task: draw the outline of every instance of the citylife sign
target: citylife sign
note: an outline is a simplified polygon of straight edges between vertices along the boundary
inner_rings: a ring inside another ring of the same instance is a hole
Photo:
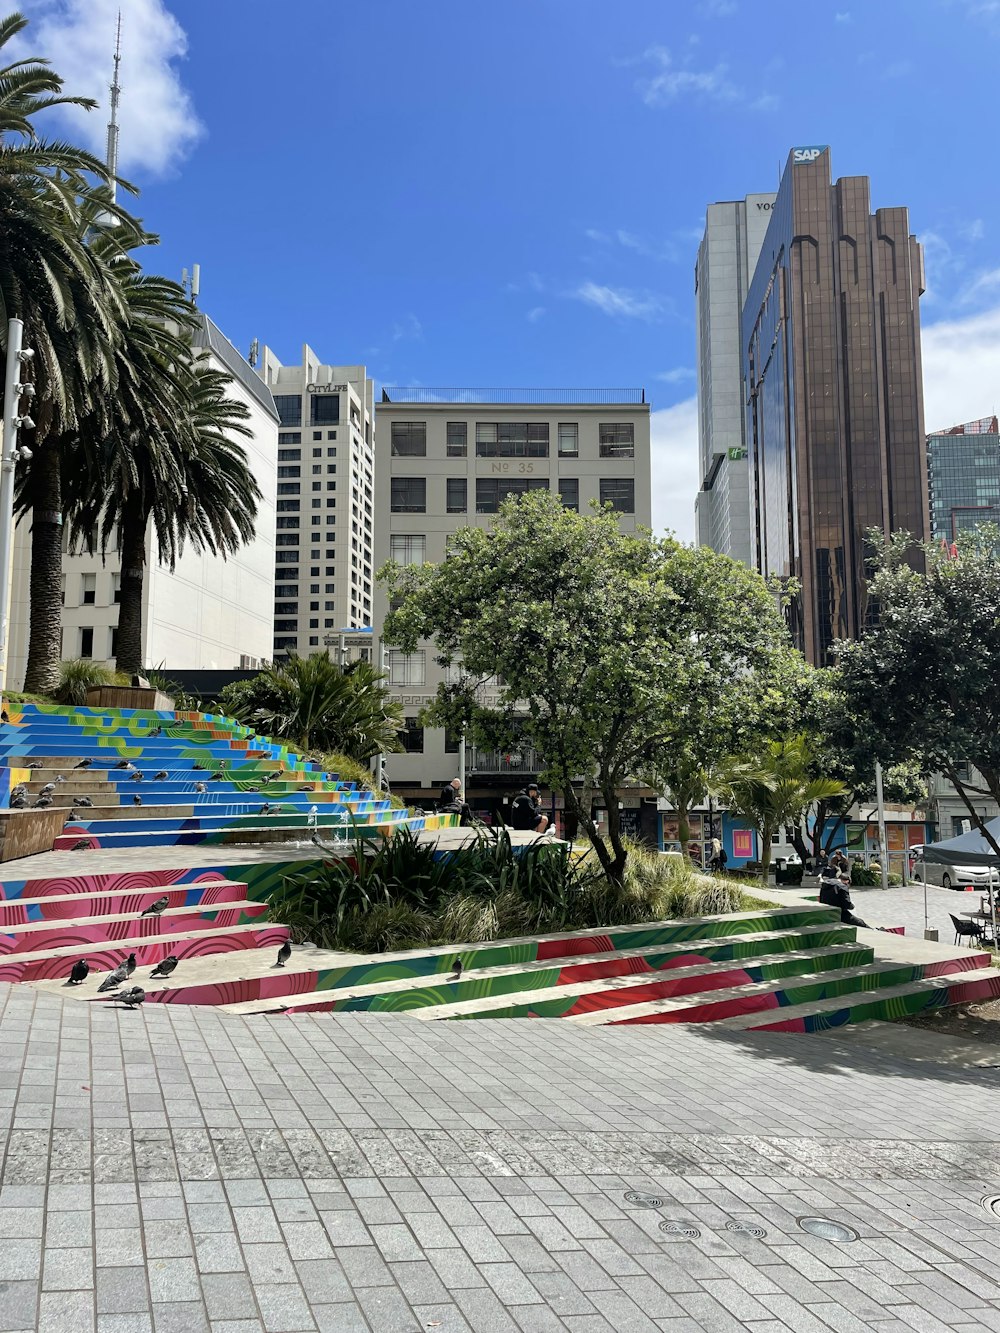
[[[346,391],[348,387],[346,384],[332,384],[324,385],[311,383],[306,385],[306,392],[312,394],[316,394],[337,393]]]
[[[792,158],[793,164],[809,164],[815,161],[828,146],[814,146],[795,148],[792,151]]]

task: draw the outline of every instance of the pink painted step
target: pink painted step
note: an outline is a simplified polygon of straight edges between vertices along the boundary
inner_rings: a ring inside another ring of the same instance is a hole
[[[219,929],[246,923],[267,913],[267,905],[261,902],[237,901],[207,909],[202,904],[166,910],[159,916],[143,917],[135,912],[121,912],[105,915],[77,914],[50,920],[24,922],[0,926],[0,954],[11,951],[21,940],[31,938],[30,948],[40,950],[69,931],[79,928],[95,931],[93,937],[114,941],[124,936],[137,937],[168,932]]]
[[[0,898],[0,928],[39,919],[77,919],[83,916],[103,916],[119,913],[136,915],[164,895],[169,899],[167,911],[177,907],[203,905],[208,909],[216,905],[246,900],[246,883],[224,880],[179,885],[163,884],[128,891],[108,892],[102,889],[81,889],[77,892],[53,892],[34,897]],[[66,881],[39,881],[61,888]]]
[[[170,954],[183,958],[261,948],[276,949],[289,937],[285,926],[273,924],[251,924],[205,930],[161,931],[155,934],[130,934],[112,941],[103,933],[86,926],[67,929],[60,941],[40,950],[28,947],[25,939],[26,947],[7,952],[0,959],[0,981],[15,982],[67,977],[73,961],[85,957],[94,971],[111,971],[131,952],[136,952],[138,964],[151,966]]]

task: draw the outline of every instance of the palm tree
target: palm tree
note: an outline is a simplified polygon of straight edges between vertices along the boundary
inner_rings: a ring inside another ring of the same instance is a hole
[[[378,753],[400,750],[398,737],[403,725],[401,708],[385,689],[385,675],[366,662],[355,662],[342,669],[324,653],[317,653],[305,659],[292,654],[284,663],[271,665],[251,680],[235,683],[224,688],[218,705],[225,713],[276,738],[288,740],[302,750],[337,751],[364,763]]]
[[[745,756],[732,759],[723,767],[718,786],[719,796],[758,831],[761,841],[761,869],[765,879],[769,870],[773,835],[786,825],[796,824],[816,801],[833,799],[846,794],[847,788],[837,780],[811,777],[813,757],[806,735],[800,734],[770,743],[759,756]]]
[[[36,354],[26,374],[36,389],[31,412],[36,425],[26,438],[35,455],[23,487],[24,507],[32,511],[31,629],[26,689],[49,690],[58,683],[61,629],[60,592],[62,520],[62,446],[88,415],[102,416],[115,388],[111,351],[122,312],[121,298],[104,255],[88,244],[88,235],[99,216],[118,224],[111,230],[123,241],[136,235],[136,222],[110,198],[107,168],[91,154],[67,143],[41,140],[34,127],[34,116],[53,105],[75,105],[93,109],[95,102],[62,94],[62,79],[41,60],[17,60],[0,68],[0,355],[5,355],[8,319],[23,319],[25,342]],[[0,21],[0,53],[28,25],[24,16],[16,12]]]

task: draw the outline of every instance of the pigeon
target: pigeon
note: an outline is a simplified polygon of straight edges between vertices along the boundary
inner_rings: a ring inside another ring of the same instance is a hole
[[[178,960],[173,954],[165,958],[154,968],[150,974],[151,978],[166,977],[170,975],[178,965]]]
[[[128,967],[126,962],[122,962],[98,987],[98,994],[117,989],[128,979],[129,973]]]
[[[90,968],[87,960],[77,960],[72,967],[69,979],[67,984],[72,985],[76,985],[80,984],[85,980],[89,973]]]
[[[132,800],[132,804],[135,806],[141,806],[143,802],[142,801],[142,797],[138,793],[134,793]]]
[[[463,971],[463,965],[460,958],[456,958],[454,965],[454,969],[447,979],[450,981],[456,981],[460,979]]]
[[[55,780],[55,784],[64,784],[67,780],[63,774],[58,774]]]
[[[265,816],[269,815],[271,811],[271,807],[269,803],[265,803],[259,810],[260,815]]]
[[[93,802],[88,796],[81,796],[72,800],[73,807],[93,807]]]
[[[15,785],[11,792],[11,796],[16,796],[22,794],[26,791],[26,784],[22,782]]]
[[[77,841],[70,850],[75,851],[89,849],[91,845],[89,839],[82,839]]]
[[[0,713],[0,722],[6,724],[10,722],[9,716],[6,710],[2,710]]]
[[[79,817],[71,810],[66,817],[65,822],[70,823],[79,822]]]
[[[162,727],[157,726],[148,733],[148,737],[159,737],[162,733]]]
[[[131,780],[138,783],[144,781],[144,773],[138,770],[134,770],[131,775]]]
[[[259,785],[253,785],[246,788],[247,793],[256,794],[260,792],[261,788]]]
[[[286,940],[280,947],[278,952],[276,966],[282,969],[291,956],[292,950],[290,941]]]
[[[35,761],[28,764],[27,767],[31,771],[43,769],[44,765],[41,761]]]
[[[53,805],[52,797],[42,792],[38,797],[33,804],[33,808],[46,808]]]
[[[166,770],[162,770],[154,774],[153,781],[162,781],[167,780],[168,776],[168,772]]]
[[[195,792],[204,794],[203,793],[207,792],[207,787],[206,783],[202,781],[195,782]]]
[[[132,951],[122,965],[126,970],[126,975],[130,977],[136,969],[137,964],[136,959],[136,955]]]
[[[55,790],[56,784],[55,782],[48,782],[40,790],[40,794],[48,794]]]
[[[205,767],[195,762],[192,766],[193,770],[203,771]]]
[[[122,759],[112,767],[116,770],[127,770],[134,767],[129,759]]]
[[[220,771],[212,775],[209,781],[224,781],[224,774]]]
[[[149,905],[140,915],[141,917],[150,916],[159,916],[169,904],[169,895],[164,895],[159,898]]]
[[[9,805],[11,809],[23,809],[27,807],[27,798],[23,792],[19,795],[11,798]]]
[[[91,757],[86,757],[79,762],[74,766],[74,770],[86,769],[92,766],[93,761]]]
[[[114,998],[119,1002],[125,1005],[130,1009],[142,1004],[146,997],[145,992],[141,987],[135,986],[121,992]]]

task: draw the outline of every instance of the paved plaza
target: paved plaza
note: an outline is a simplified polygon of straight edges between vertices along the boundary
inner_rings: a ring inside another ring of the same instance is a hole
[[[671,1027],[581,1028],[561,1020],[418,1023],[401,1016],[329,1015],[247,1019],[205,1008],[159,1005],[133,1012],[6,985],[0,988],[0,1095],[8,1132],[0,1193],[0,1332],[68,1333],[413,1333],[425,1329],[503,1333],[785,1332],[978,1333],[1000,1330],[1000,1219],[982,1207],[983,1197],[1000,1193],[999,1072],[904,1060],[837,1039]],[[859,1235],[849,1244],[811,1237],[798,1224],[808,1214],[843,1222]]]

